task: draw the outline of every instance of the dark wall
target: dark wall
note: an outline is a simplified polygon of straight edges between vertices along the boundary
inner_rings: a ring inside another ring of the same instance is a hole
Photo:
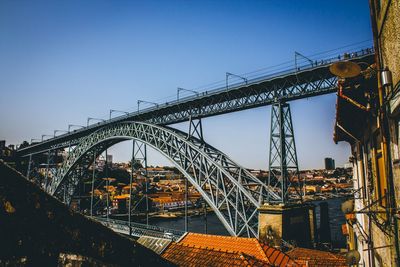
[[[23,176],[0,161],[0,265],[14,264],[24,258],[26,259],[25,265],[48,266],[56,266],[59,258],[59,253],[67,253],[76,254],[88,257],[108,265],[123,266],[159,266],[172,265],[152,251],[129,239],[117,234],[102,225],[68,209],[65,205],[44,192],[32,183],[26,180]]]

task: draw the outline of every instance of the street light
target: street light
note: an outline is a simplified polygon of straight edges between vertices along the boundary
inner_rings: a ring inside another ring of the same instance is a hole
[[[79,125],[69,124],[68,127],[68,132],[70,132],[70,128],[72,127],[76,127],[85,128],[85,126]]]
[[[137,101],[138,109],[138,113],[140,109],[140,103],[145,103],[155,105],[157,107],[160,105],[158,103],[141,100],[139,100]]]
[[[111,121],[111,116],[113,112],[117,112],[127,114],[125,115],[129,115],[129,112],[124,111],[116,110],[111,109],[109,114],[109,118]]]
[[[230,76],[233,76],[241,79],[246,83],[244,84],[248,84],[248,79],[244,77],[228,72],[226,72],[226,89],[228,89],[228,80]]]
[[[52,135],[48,135],[44,134],[43,136],[42,134],[42,138],[41,141],[44,141],[44,137],[54,137]]]
[[[104,119],[96,118],[89,117],[87,120],[87,126],[89,126],[89,123],[91,120],[95,120],[105,122],[105,120]]]
[[[179,87],[177,87],[177,100],[179,101],[180,90],[181,91],[185,91],[190,92],[196,94],[196,96],[199,96],[199,92],[192,90]]]
[[[56,137],[56,133],[59,132],[69,133],[69,131],[63,130],[54,130],[54,137]]]
[[[297,62],[298,61],[297,58],[299,57],[303,57],[301,58],[305,59],[311,63],[311,67],[312,66],[314,65],[312,60],[309,58],[305,56],[300,53],[295,51],[295,70],[297,71],[298,68],[297,65],[298,67]]]

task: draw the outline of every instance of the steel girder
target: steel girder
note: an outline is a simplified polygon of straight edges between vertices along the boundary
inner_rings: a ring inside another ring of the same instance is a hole
[[[19,155],[23,156],[35,153],[40,153],[45,151],[50,148],[59,148],[66,147],[70,144],[74,145],[79,143],[80,139],[101,128],[108,125],[125,121],[145,121],[154,124],[167,125],[185,121],[192,119],[202,118],[273,104],[279,100],[285,102],[297,99],[305,98],[336,92],[337,78],[328,70],[331,62],[327,61],[324,65],[305,68],[299,71],[295,70],[290,70],[281,72],[251,80],[246,84],[233,85],[228,89],[224,88],[202,93],[197,96],[189,97],[150,108],[118,117],[83,128],[67,134],[62,135],[22,149],[18,151]],[[349,60],[356,62],[363,62],[372,63],[374,60],[374,55],[372,51]]]
[[[258,209],[268,195],[273,199],[279,199],[276,194],[244,168],[237,164],[220,151],[192,136],[188,137],[186,133],[167,127],[163,127],[142,122],[123,122],[105,127],[84,138],[74,149],[58,171],[56,177],[49,188],[49,193],[63,200],[64,191],[67,187],[66,202],[70,200],[74,190],[80,178],[81,168],[88,167],[93,159],[93,153],[98,153],[115,143],[130,139],[134,139],[149,145],[164,155],[178,168],[200,193],[212,208],[230,234],[234,236],[258,236]]]
[[[300,81],[297,79],[283,79],[279,82],[262,83],[250,85],[244,90],[230,90],[229,93],[225,92],[210,97],[206,96],[200,101],[173,106],[167,110],[163,109],[153,111],[145,114],[134,116],[135,121],[145,121],[153,124],[162,125],[166,125],[181,122],[186,120],[207,117],[272,104],[278,99],[290,100],[324,94],[330,93],[336,91],[337,78],[330,75],[316,74],[306,80]],[[86,136],[82,136],[51,144],[51,149],[57,149],[80,143]]]
[[[212,116],[262,106],[273,104],[278,99],[284,101],[324,94],[333,92],[336,88],[337,78],[323,73],[315,73],[314,75],[300,80],[295,76],[283,77],[276,78],[273,82],[265,82],[249,85],[245,88],[242,88],[221,93],[210,98],[206,98],[200,102],[187,104],[185,110],[180,107],[165,114],[161,113],[143,119],[154,124],[166,124],[175,123],[187,120],[190,117],[195,118]]]

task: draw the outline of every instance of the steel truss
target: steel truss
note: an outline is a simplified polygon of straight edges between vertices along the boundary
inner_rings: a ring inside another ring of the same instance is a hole
[[[21,156],[37,153],[45,152],[48,148],[60,148],[67,147],[70,143],[75,144],[79,144],[81,139],[100,128],[108,125],[125,121],[145,121],[153,124],[162,125],[167,125],[199,118],[203,118],[267,105],[271,105],[279,100],[285,102],[297,99],[306,98],[336,92],[337,88],[337,77],[332,75],[328,69],[332,61],[327,61],[324,65],[303,68],[299,71],[293,69],[270,75],[257,78],[249,81],[248,84],[241,84],[230,86],[228,91],[224,88],[202,93],[192,97],[187,97],[180,100],[158,105],[147,109],[132,113],[80,129],[70,133],[62,135],[22,149],[19,152]],[[350,59],[351,61],[372,63],[374,60],[373,50],[369,50],[370,52],[361,53],[360,56]]]
[[[285,203],[289,201],[289,187],[291,187],[291,179],[295,177],[299,178],[299,173],[295,140],[291,116],[290,107],[288,103],[283,103],[279,102],[272,105],[271,112],[270,148],[269,159],[269,167],[268,186],[272,187],[274,192],[276,192],[279,196],[278,202]],[[275,200],[268,197],[268,202],[274,202]],[[300,182],[298,178],[298,184]]]
[[[170,160],[178,168],[200,193],[219,218],[229,233],[234,236],[258,236],[258,209],[268,196],[274,200],[278,200],[279,196],[270,190],[266,185],[256,178],[247,170],[234,162],[223,153],[192,135],[189,139],[186,133],[167,127],[163,127],[143,122],[124,122],[104,127],[85,138],[74,149],[58,171],[56,178],[48,189],[49,193],[63,200],[63,184],[67,187],[66,203],[70,201],[80,177],[80,172],[89,166],[93,160],[93,153],[99,154],[110,146],[122,141],[132,139],[142,142],[156,149]]]

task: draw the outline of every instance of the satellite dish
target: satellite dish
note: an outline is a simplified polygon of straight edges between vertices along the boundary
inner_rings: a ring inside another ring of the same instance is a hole
[[[350,78],[358,76],[361,72],[361,67],[357,64],[353,62],[349,61],[340,61],[332,64],[329,68],[330,72],[335,75],[341,78]]]
[[[356,250],[351,250],[347,252],[345,257],[346,259],[346,263],[349,265],[357,265],[359,263],[360,259],[360,253]]]
[[[345,201],[341,204],[341,209],[344,214],[352,213],[354,210],[354,200],[352,199]]]

